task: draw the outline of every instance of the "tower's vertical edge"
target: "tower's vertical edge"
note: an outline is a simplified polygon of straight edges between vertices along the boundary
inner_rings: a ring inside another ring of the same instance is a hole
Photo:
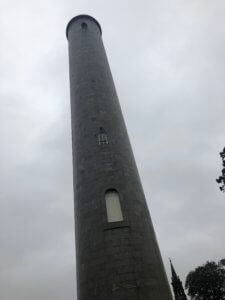
[[[171,294],[147,206],[123,118],[101,37],[101,28],[97,21],[90,16],[82,15],[71,20],[67,28],[67,35],[69,43],[69,56],[71,95],[74,184],[75,221],[77,264],[78,300],[172,300]]]

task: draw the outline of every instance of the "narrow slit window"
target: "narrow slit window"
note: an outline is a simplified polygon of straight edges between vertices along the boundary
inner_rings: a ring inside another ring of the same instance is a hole
[[[83,22],[81,25],[82,30],[83,29],[87,29],[87,27],[88,27],[86,23]]]
[[[115,190],[110,190],[106,192],[105,197],[106,205],[107,217],[107,221],[110,222],[116,222],[123,221],[123,216],[120,201],[118,192]]]

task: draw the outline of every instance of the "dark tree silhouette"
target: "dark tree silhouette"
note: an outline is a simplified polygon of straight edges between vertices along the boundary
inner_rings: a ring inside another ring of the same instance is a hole
[[[222,160],[222,165],[223,167],[221,176],[219,176],[216,180],[218,184],[223,184],[219,187],[222,192],[225,192],[225,147],[221,153],[220,151],[220,155]]]
[[[221,259],[219,262],[220,265],[224,267],[225,267],[225,259]]]
[[[225,298],[225,259],[223,259],[217,264],[214,262],[207,262],[205,265],[197,267],[195,270],[190,272],[187,276],[185,284],[185,288],[188,289],[188,295],[194,300],[224,300]]]

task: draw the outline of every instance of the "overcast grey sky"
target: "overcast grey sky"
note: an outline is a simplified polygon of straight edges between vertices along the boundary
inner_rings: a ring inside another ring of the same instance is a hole
[[[191,269],[209,260],[218,260],[225,257],[225,195],[220,192],[215,181],[221,170],[220,152],[225,145],[225,123],[224,110],[225,88],[225,0],[89,0],[19,0],[0,0],[0,34],[1,38],[0,55],[0,136],[1,140],[0,157],[0,300],[76,300],[72,173],[68,60],[67,41],[65,35],[66,24],[75,15],[82,13],[93,15],[100,23],[103,30],[103,38],[137,163],[167,272],[170,278],[168,257],[172,257],[176,269],[183,281]]]

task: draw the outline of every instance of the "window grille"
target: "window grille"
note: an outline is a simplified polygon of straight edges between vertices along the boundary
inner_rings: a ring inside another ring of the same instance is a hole
[[[107,134],[103,133],[99,133],[101,134],[98,134],[98,141],[99,145],[106,144],[108,144],[108,139]]]

